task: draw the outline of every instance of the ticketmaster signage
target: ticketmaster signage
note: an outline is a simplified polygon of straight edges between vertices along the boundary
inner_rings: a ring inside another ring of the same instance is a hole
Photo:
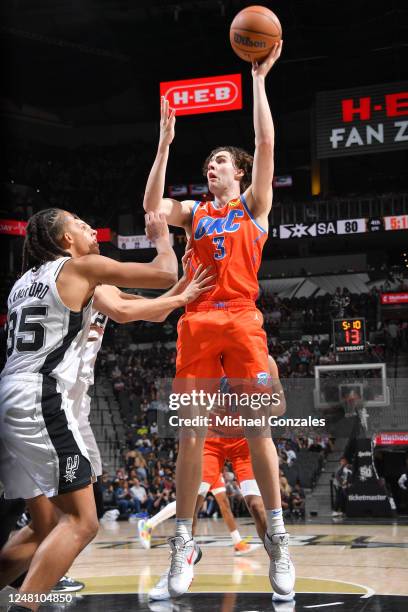
[[[408,148],[408,81],[341,90],[329,91],[317,93],[316,100],[316,140],[317,158],[323,159],[333,157],[389,151]]]

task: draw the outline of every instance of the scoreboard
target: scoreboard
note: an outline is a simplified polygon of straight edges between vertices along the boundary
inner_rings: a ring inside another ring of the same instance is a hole
[[[341,354],[358,352],[362,352],[366,350],[366,332],[365,319],[360,317],[361,318],[341,318],[333,320],[333,336],[334,352],[337,354]]]

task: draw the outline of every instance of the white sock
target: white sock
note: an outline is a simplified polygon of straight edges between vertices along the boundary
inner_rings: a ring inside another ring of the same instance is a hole
[[[149,518],[147,522],[149,527],[153,529],[163,522],[175,515],[176,511],[176,501],[175,501],[168,504],[154,516]]]
[[[175,535],[183,537],[184,541],[186,542],[192,538],[192,527],[193,519],[176,518],[176,528]]]
[[[278,508],[276,509],[272,509],[266,510],[267,528],[267,534],[270,536],[280,533],[284,533],[286,532],[284,523],[283,518],[282,508]]]
[[[235,531],[230,532],[230,535],[234,545],[238,544],[242,539],[238,530],[233,530]]]

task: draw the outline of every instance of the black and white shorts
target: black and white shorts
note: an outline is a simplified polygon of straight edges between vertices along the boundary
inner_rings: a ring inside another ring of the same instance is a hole
[[[29,499],[42,494],[51,497],[83,488],[95,480],[88,453],[77,422],[73,415],[67,393],[62,390],[57,380],[47,375],[26,373],[6,376],[0,380],[0,479],[4,486],[5,499],[23,498]]]
[[[96,477],[101,476],[103,471],[102,466],[102,461],[100,453],[89,419],[91,407],[91,398],[87,392],[74,394],[70,391],[70,396],[73,397],[73,404],[72,409],[74,417],[78,423],[79,430],[86,447],[90,462]]]

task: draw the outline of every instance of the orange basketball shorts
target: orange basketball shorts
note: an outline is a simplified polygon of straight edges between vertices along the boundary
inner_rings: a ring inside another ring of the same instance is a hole
[[[263,326],[263,315],[250,300],[238,300],[230,302],[202,302],[195,311],[187,312],[178,320],[178,332],[176,370],[176,379],[190,378],[219,381],[224,374],[229,379],[245,379],[265,384],[265,376],[268,377],[268,352],[266,335]]]

